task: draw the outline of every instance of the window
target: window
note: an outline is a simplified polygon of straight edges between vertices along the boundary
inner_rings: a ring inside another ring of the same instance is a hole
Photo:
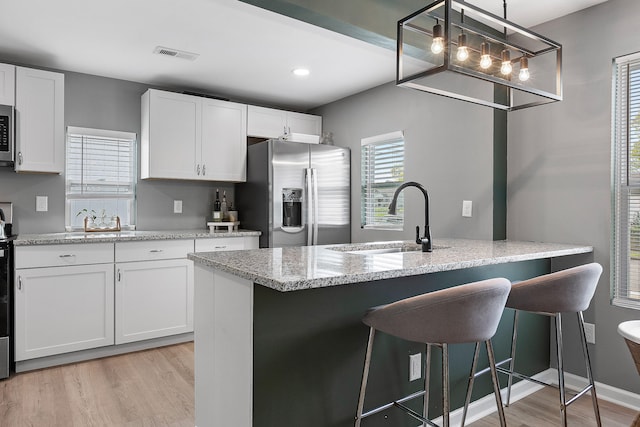
[[[135,229],[135,211],[136,155],[135,151],[136,139],[135,133],[73,127],[67,127],[66,154],[66,230],[83,230],[84,212],[93,212],[98,217],[119,216],[122,229]]]
[[[613,135],[612,139],[613,157],[612,201],[613,207],[612,272],[612,304],[640,309],[640,53],[618,58],[614,61],[613,92],[614,99],[613,112]]]
[[[404,138],[401,130],[390,133],[361,139],[361,220],[362,228],[373,229],[402,230],[404,215],[404,201],[402,193],[398,199],[397,210],[397,215],[388,215],[388,207],[396,189],[404,180]]]

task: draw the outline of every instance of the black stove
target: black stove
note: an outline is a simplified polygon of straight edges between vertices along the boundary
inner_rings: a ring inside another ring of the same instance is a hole
[[[12,207],[10,203],[0,203],[0,226],[3,228],[0,231],[0,241],[0,379],[7,378],[12,370],[13,360],[13,297],[12,293],[13,285],[14,257],[14,247],[13,242],[16,237],[12,232]]]

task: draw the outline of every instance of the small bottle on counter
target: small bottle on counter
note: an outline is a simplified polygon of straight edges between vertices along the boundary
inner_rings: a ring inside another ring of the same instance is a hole
[[[224,219],[223,218],[221,207],[221,204],[219,196],[219,191],[220,190],[216,189],[216,197],[214,202],[213,215],[213,221],[216,222],[220,222]]]
[[[223,195],[221,204],[220,208],[221,212],[222,221],[224,221],[228,220],[228,210],[226,198],[226,191],[227,190],[223,191]]]

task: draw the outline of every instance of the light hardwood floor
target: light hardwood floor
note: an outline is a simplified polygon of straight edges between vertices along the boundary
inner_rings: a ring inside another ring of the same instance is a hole
[[[172,346],[13,375],[10,379],[0,381],[0,427],[91,427],[95,426],[114,427],[194,427],[194,415],[193,342]],[[560,425],[557,391],[547,388],[513,404],[505,410],[508,426],[513,427],[543,427]],[[633,411],[601,400],[600,407],[603,427],[631,427],[637,414]],[[590,397],[584,396],[569,407],[569,426],[574,427],[595,426]],[[492,427],[500,425],[495,414],[469,425],[473,427]]]
[[[193,342],[161,348],[13,375],[8,380],[0,381],[0,427],[83,427],[101,426],[146,427],[194,427],[194,405]]]
[[[558,391],[549,387],[545,388],[505,408],[506,423],[510,427],[527,427],[560,426],[561,422]],[[599,399],[599,408],[603,427],[629,427],[634,425],[634,420],[637,414],[634,410],[622,407]],[[595,420],[591,397],[590,395],[584,395],[568,407],[568,425],[572,427],[584,427],[597,426]],[[493,414],[467,426],[471,427],[490,427],[499,426],[499,420],[497,414]]]

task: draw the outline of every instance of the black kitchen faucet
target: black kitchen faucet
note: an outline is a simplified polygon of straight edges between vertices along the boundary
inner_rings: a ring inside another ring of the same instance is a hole
[[[416,243],[421,244],[423,252],[432,252],[432,242],[429,223],[429,199],[427,191],[422,185],[416,182],[405,182],[396,189],[388,209],[388,213],[391,215],[396,215],[396,206],[399,193],[405,188],[411,186],[418,188],[423,193],[425,200],[425,220],[424,233],[423,237],[420,237],[419,226],[416,226]]]

